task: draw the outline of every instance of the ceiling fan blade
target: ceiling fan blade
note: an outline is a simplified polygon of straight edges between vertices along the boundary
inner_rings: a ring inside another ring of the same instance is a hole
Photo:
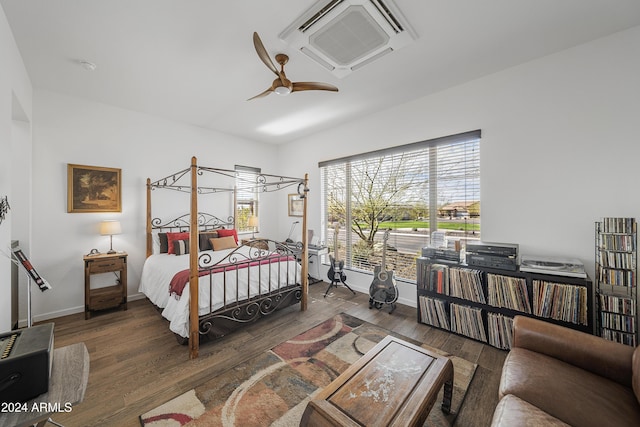
[[[315,82],[293,82],[292,92],[310,90],[321,90],[338,92],[338,88],[333,85],[325,83]]]
[[[280,53],[274,56],[281,69],[277,69],[266,50],[257,32],[253,32],[253,40],[255,49],[259,57],[262,61],[278,78],[274,80],[271,87],[263,92],[249,99],[250,100],[266,96],[271,92],[275,92],[280,95],[285,95],[296,91],[319,90],[338,92],[338,88],[330,84],[317,82],[299,82],[293,83],[285,76],[284,67],[289,60],[288,54]]]
[[[268,89],[261,93],[253,97],[248,99],[248,100],[252,100],[258,98],[264,97],[268,95],[272,92],[273,92],[273,88],[268,88]]]
[[[280,76],[280,74],[269,56],[257,32],[253,32],[253,40],[256,51],[259,57],[268,68],[276,75]]]

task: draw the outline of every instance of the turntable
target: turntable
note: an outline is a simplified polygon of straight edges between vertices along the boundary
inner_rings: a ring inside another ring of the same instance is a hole
[[[583,263],[579,259],[538,256],[528,255],[522,255],[520,263],[520,271],[563,276],[583,278],[587,278]]]

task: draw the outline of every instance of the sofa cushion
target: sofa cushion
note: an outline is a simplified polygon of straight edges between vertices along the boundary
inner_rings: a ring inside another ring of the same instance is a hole
[[[632,384],[632,357],[634,348],[620,343],[606,340],[600,337],[537,319],[523,316],[514,316],[514,324],[513,347],[524,348],[565,362],[618,382],[624,386],[631,388]]]
[[[549,427],[570,427],[569,425],[553,417],[545,412],[525,401],[513,395],[507,395],[499,401],[494,414],[491,427],[538,427],[542,426]]]
[[[640,408],[632,389],[554,358],[522,348],[513,348],[507,356],[503,368],[499,392],[500,397],[512,394],[570,425],[589,427],[599,427],[607,425],[620,426],[640,426]]]

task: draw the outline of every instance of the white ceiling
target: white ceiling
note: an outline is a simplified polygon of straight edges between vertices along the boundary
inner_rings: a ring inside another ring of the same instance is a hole
[[[34,87],[63,93],[220,131],[258,141],[273,143],[286,142],[395,105],[555,52],[640,24],[640,0],[395,0],[420,38],[415,43],[383,57],[367,66],[339,79],[278,39],[279,34],[315,2],[308,0],[0,0]],[[287,76],[293,81],[319,81],[338,85],[340,92],[307,91],[281,97],[274,94],[253,101],[245,101],[269,87],[274,76],[257,57],[251,40],[255,30],[272,56],[279,52],[288,53]],[[78,64],[82,60],[95,62],[98,69],[89,73]]]

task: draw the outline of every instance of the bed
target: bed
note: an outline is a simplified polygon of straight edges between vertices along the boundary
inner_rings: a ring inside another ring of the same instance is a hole
[[[180,342],[189,342],[190,358],[198,357],[200,335],[219,337],[292,304],[299,304],[302,311],[306,310],[308,289],[307,272],[306,211],[307,179],[261,174],[257,175],[255,184],[259,191],[279,191],[293,186],[303,200],[302,241],[293,245],[267,239],[252,240],[244,244],[239,243],[232,215],[223,220],[215,215],[198,211],[198,199],[222,192],[234,192],[233,206],[235,206],[235,189],[198,185],[198,178],[205,174],[219,175],[228,178],[234,176],[235,171],[198,166],[195,156],[190,167],[154,182],[147,180],[147,258],[143,267],[139,290],[160,309]],[[167,189],[190,193],[190,213],[165,221],[152,215],[151,192],[158,189]],[[190,178],[190,183],[185,185],[185,178]]]

